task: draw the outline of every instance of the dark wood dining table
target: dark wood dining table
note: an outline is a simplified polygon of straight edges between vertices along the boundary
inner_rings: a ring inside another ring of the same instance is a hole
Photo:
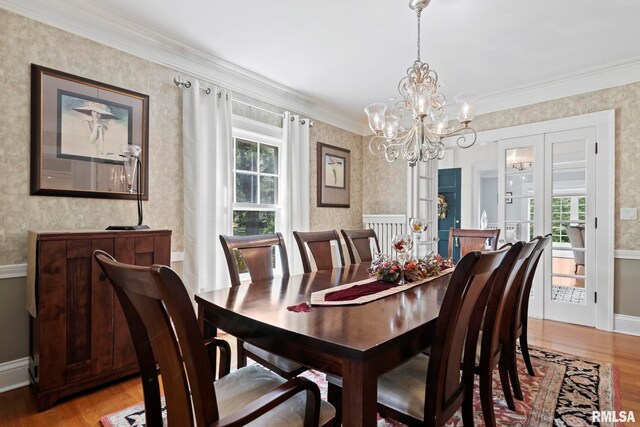
[[[317,370],[343,378],[343,422],[345,426],[372,426],[376,425],[377,377],[417,354],[431,343],[435,324],[449,280],[450,274],[401,292],[361,305],[329,306],[313,306],[310,312],[291,312],[286,308],[309,300],[312,292],[368,278],[368,263],[349,265],[341,268],[291,276],[287,279],[276,278],[270,281],[254,283],[207,292],[196,295],[200,325],[204,328],[205,320],[221,330],[271,352],[291,359]]]

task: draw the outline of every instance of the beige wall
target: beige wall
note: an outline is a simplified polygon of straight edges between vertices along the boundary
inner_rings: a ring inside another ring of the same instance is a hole
[[[321,230],[334,229],[338,230],[342,228],[351,229],[362,227],[363,202],[363,161],[362,140],[361,136],[330,125],[315,121],[314,125],[310,130],[310,224],[312,230]],[[330,208],[317,206],[317,146],[318,142],[340,147],[350,150],[351,160],[351,197],[350,208]]]
[[[28,356],[29,331],[29,317],[25,307],[25,278],[14,278],[10,279],[0,280],[0,326],[0,363],[23,358]]]
[[[614,272],[615,277],[614,286],[614,312],[631,316],[636,316],[640,317],[640,261],[627,259],[615,259]]]

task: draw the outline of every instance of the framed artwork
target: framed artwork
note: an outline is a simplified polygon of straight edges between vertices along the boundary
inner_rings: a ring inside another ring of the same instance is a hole
[[[125,146],[135,144],[141,147],[141,172],[140,191],[142,200],[148,200],[148,165],[149,151],[148,142],[149,96],[84,78],[32,64],[31,165],[31,194],[36,195],[127,199],[136,200],[136,188],[134,183],[133,192],[128,191],[121,152]]]
[[[505,203],[506,204],[512,204],[513,200],[511,196],[512,196],[512,192],[506,192]]]
[[[317,207],[350,207],[350,151],[342,148],[329,145],[322,143],[318,143],[317,150]]]

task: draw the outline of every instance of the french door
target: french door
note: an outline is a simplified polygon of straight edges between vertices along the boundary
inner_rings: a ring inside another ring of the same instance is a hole
[[[552,247],[545,251],[545,267],[546,275],[544,295],[544,318],[565,321],[595,327],[595,313],[596,291],[595,283],[596,271],[595,243],[596,231],[595,199],[596,175],[595,128],[578,129],[545,134],[545,202],[547,207],[545,211],[545,229],[552,233]]]
[[[540,167],[544,164],[544,135],[533,135],[499,141],[498,178],[498,225],[501,230],[498,247],[507,243],[514,243],[518,241],[528,241],[539,234],[543,234],[544,222],[544,168]],[[536,317],[543,317],[543,293],[541,268],[535,278],[529,303],[530,315]]]
[[[537,235],[553,234],[551,246],[546,248],[535,278],[530,297],[529,312],[531,316],[591,326],[595,326],[595,279],[596,275],[595,222],[596,160],[594,151],[596,128],[589,127],[577,129],[527,136],[499,141],[498,219],[501,232],[500,243],[530,240]]]
[[[427,162],[418,162],[413,166],[408,166],[408,189],[407,193],[408,197],[407,204],[408,220],[412,217],[424,219],[428,227],[427,231],[423,233],[419,244],[414,250],[415,255],[422,257],[432,252],[437,253],[438,247],[437,195],[438,185],[438,161],[429,161]]]

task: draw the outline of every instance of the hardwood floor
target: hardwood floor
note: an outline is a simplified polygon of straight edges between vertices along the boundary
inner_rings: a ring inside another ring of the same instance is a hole
[[[589,328],[556,322],[531,319],[529,326],[529,340],[531,345],[538,346],[587,358],[612,363],[618,367],[621,401],[620,410],[634,411],[636,419],[640,421],[640,337],[609,333]],[[93,391],[77,395],[61,401],[48,411],[37,414],[35,400],[31,388],[25,387],[0,394],[0,426],[14,427],[98,426],[100,417],[139,402],[143,399],[139,379],[134,377]]]

